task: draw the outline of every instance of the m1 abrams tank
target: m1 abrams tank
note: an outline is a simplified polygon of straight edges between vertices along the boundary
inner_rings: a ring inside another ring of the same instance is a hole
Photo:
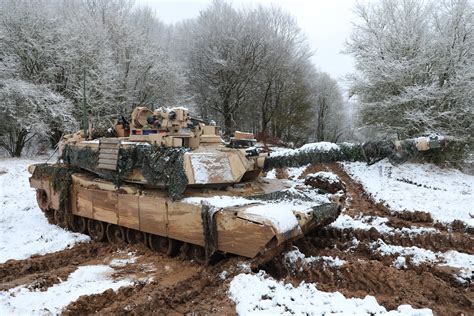
[[[256,143],[252,134],[237,132],[226,144],[222,141],[216,126],[205,124],[202,120],[190,118],[186,108],[160,109],[153,111],[139,106],[133,112],[130,124],[123,119],[115,125],[115,137],[86,139],[83,131],[64,137],[60,144],[60,158],[56,164],[38,164],[29,166],[31,187],[36,188],[38,204],[52,222],[75,231],[88,234],[96,241],[144,243],[153,249],[169,255],[185,252],[198,262],[207,263],[215,253],[228,253],[256,259],[260,263],[268,260],[292,241],[315,229],[332,223],[340,213],[341,194],[320,194],[318,190],[299,183],[281,179],[269,179],[261,177],[267,154],[252,146]]]

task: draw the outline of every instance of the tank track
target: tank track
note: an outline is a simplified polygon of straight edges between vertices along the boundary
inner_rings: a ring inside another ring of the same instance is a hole
[[[43,212],[49,223],[74,232],[89,235],[93,241],[100,242],[109,242],[117,245],[136,244],[141,244],[150,249],[156,252],[167,256],[174,257],[180,255],[202,265],[206,265],[213,264],[227,254],[217,252],[207,259],[205,249],[203,246],[193,244],[162,236],[144,232],[118,225],[108,223],[76,215],[68,214],[63,210],[57,209],[46,208],[47,202],[47,194],[41,189],[36,189],[36,195],[37,201],[40,208]]]

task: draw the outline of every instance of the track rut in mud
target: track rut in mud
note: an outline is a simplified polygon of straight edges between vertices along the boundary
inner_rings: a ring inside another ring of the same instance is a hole
[[[383,255],[372,246],[381,240],[388,245],[407,247],[416,247],[437,252],[444,252],[454,250],[469,254],[474,254],[474,240],[472,235],[463,231],[454,231],[448,227],[433,224],[431,217],[427,213],[419,212],[393,213],[382,204],[374,202],[371,196],[364,191],[363,187],[352,179],[339,164],[333,163],[309,167],[302,175],[319,171],[331,171],[338,175],[345,184],[349,195],[348,204],[343,213],[355,218],[363,216],[375,216],[388,219],[387,226],[394,229],[390,233],[378,231],[374,228],[368,230],[348,228],[327,227],[315,232],[296,242],[295,246],[307,257],[332,256],[346,261],[341,267],[331,266],[319,261],[309,264],[300,261],[296,269],[285,267],[283,256],[276,259],[268,265],[268,272],[275,277],[283,279],[296,285],[303,281],[317,283],[318,289],[331,292],[338,291],[349,297],[364,297],[369,294],[375,296],[380,304],[384,305],[387,309],[395,309],[402,304],[409,304],[417,308],[427,307],[441,315],[464,313],[466,315],[471,314],[474,307],[473,277],[463,283],[459,282],[454,275],[456,269],[430,263],[414,264],[409,256],[405,267],[399,269],[394,266],[394,261],[399,254]],[[408,230],[418,228],[437,228],[432,231],[427,231],[421,234],[409,234]],[[398,229],[407,228],[405,232]]]

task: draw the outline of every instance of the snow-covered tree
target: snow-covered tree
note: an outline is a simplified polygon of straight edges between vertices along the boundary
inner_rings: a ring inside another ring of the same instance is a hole
[[[311,104],[309,100],[310,92],[307,72],[315,68],[309,61],[311,54],[306,39],[294,19],[290,15],[275,7],[258,7],[254,9],[237,10],[227,3],[215,0],[195,21],[189,22],[183,26],[189,35],[188,42],[191,46],[187,55],[189,68],[189,80],[191,89],[195,94],[202,116],[218,113],[228,135],[237,128],[255,131],[264,139],[269,136],[282,137],[288,140],[298,134],[303,136],[304,132],[299,133],[297,129],[305,130],[311,117],[307,111]]]
[[[200,101],[213,110],[222,114],[225,132],[228,136],[235,125],[235,114],[245,101],[249,93],[249,85],[260,69],[265,55],[265,46],[254,16],[243,11],[237,11],[228,4],[221,1],[214,1],[210,7],[202,12],[190,29],[192,39],[189,56],[189,74],[191,85],[194,91],[200,95]]]
[[[19,157],[25,145],[36,136],[49,136],[51,132],[50,126],[54,124],[59,124],[63,126],[63,130],[73,130],[75,126],[73,118],[71,114],[72,110],[72,104],[66,99],[42,85],[33,84],[19,79],[5,79],[0,82],[0,147],[7,151],[13,157]]]
[[[289,106],[297,112],[297,107],[308,103],[291,104],[291,97],[298,89],[295,85],[299,78],[304,78],[307,72],[313,70],[314,66],[310,62],[311,53],[301,30],[292,16],[275,7],[268,8],[260,7],[253,13],[262,37],[265,49],[265,53],[261,68],[253,80],[249,88],[253,95],[249,100],[249,108],[257,106],[258,112],[254,114],[260,119],[259,130],[261,137],[265,138],[269,134],[272,121],[282,107]]]
[[[301,143],[312,136],[314,111],[317,107],[318,73],[310,61],[311,52],[304,36],[293,17],[276,7],[263,7],[235,9],[228,2],[215,1],[196,18],[174,25],[164,25],[149,8],[136,6],[132,0],[74,0],[64,1],[50,0],[28,1],[0,0],[0,83],[6,105],[21,104],[23,109],[44,104],[34,99],[42,95],[50,95],[52,112],[62,101],[72,104],[71,112],[76,122],[91,121],[93,126],[109,127],[111,119],[120,114],[127,117],[136,106],[143,105],[153,108],[160,106],[191,106],[196,114],[218,121],[228,135],[237,128],[252,131],[264,138],[268,136]],[[61,120],[49,121],[44,116],[39,116],[49,128],[53,144],[58,141],[65,127]],[[9,123],[18,117],[9,111]],[[52,99],[61,96],[65,99],[59,102]],[[44,134],[40,127],[33,134]],[[87,119],[83,115],[83,103],[86,111]],[[24,93],[26,85],[31,93]]]
[[[344,133],[347,124],[346,120],[342,94],[336,81],[327,74],[325,73],[316,73],[311,90],[313,94],[312,97],[314,113],[314,117],[313,121],[315,126],[314,137],[316,141],[325,141],[336,142],[340,140]]]
[[[360,20],[355,25],[350,39],[347,44],[348,52],[355,56],[357,73],[350,78],[352,93],[357,95],[361,103],[360,119],[363,126],[382,134],[397,134],[401,137],[408,137],[422,134],[439,133],[465,138],[470,135],[466,131],[472,129],[473,108],[472,99],[474,88],[473,72],[474,58],[474,15],[472,2],[468,0],[460,0],[433,2],[383,0],[376,3],[360,4],[355,8]]]
[[[94,1],[71,0],[62,2],[53,0],[25,1],[1,0],[0,5],[0,32],[2,61],[10,60],[8,67],[13,69],[22,80],[45,85],[51,90],[73,101],[75,117],[79,122],[82,118],[81,103],[86,100],[89,119],[98,124],[120,114],[128,116],[136,105],[145,105],[152,107],[176,105],[177,84],[182,84],[178,77],[180,71],[163,44],[167,30],[150,9],[133,6],[133,2],[128,0]]]

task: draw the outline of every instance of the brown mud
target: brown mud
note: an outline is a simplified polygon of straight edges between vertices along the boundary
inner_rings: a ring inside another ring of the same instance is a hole
[[[319,261],[309,264],[297,263],[295,269],[285,266],[283,256],[278,256],[262,268],[275,278],[297,285],[303,281],[316,283],[319,290],[326,291],[339,291],[347,297],[364,297],[371,294],[388,310],[395,309],[402,304],[409,304],[416,308],[431,308],[437,315],[471,315],[474,308],[474,294],[472,280],[462,283],[456,280],[453,269],[427,264],[415,265],[408,256],[405,268],[398,269],[392,264],[398,255],[382,256],[370,244],[380,240],[387,244],[407,247],[414,246],[440,252],[452,250],[474,254],[474,237],[459,224],[457,229],[434,224],[429,214],[421,212],[392,213],[383,203],[375,203],[372,197],[336,163],[318,165],[307,168],[303,175],[319,171],[331,171],[337,174],[345,184],[348,196],[345,214],[354,217],[362,215],[388,218],[387,225],[396,229],[413,227],[436,228],[434,232],[416,235],[397,230],[392,234],[381,233],[376,230],[341,229],[329,227],[314,232],[294,243],[305,256],[332,256],[347,261],[340,267],[333,267]],[[213,265],[205,267],[182,257],[171,258],[156,253],[141,245],[119,245],[91,242],[77,245],[70,249],[22,260],[12,260],[0,265],[0,291],[24,284],[42,291],[55,284],[66,280],[69,274],[82,265],[109,264],[114,259],[125,259],[133,256],[137,261],[115,267],[115,279],[130,278],[136,280],[133,286],[121,288],[115,292],[111,290],[95,295],[82,296],[63,310],[68,315],[101,314],[235,314],[235,307],[227,294],[229,283],[235,275],[244,272],[249,261],[238,257],[222,259]],[[284,170],[278,170],[278,177],[284,177],[289,174]]]
[[[287,271],[282,266],[275,274],[297,285],[302,281],[317,283],[318,289],[326,291],[339,291],[348,297],[364,297],[371,294],[389,310],[397,308],[400,304],[409,304],[416,308],[430,308],[439,315],[471,314],[474,306],[473,278],[462,284],[453,276],[456,271],[451,268],[425,264],[419,265],[412,264],[408,256],[406,268],[398,269],[392,264],[398,255],[382,256],[369,245],[380,240],[387,244],[408,247],[414,246],[440,252],[452,250],[472,254],[474,253],[474,237],[461,229],[455,230],[437,225],[438,231],[413,235],[401,232],[390,234],[381,233],[375,229],[368,230],[352,229],[340,229],[333,227],[327,227],[315,232],[294,243],[305,256],[326,256],[339,257],[347,262],[341,267],[331,267],[322,263],[303,266],[300,272]],[[344,213],[353,217],[362,216],[376,216],[388,218],[387,225],[394,228],[435,227],[429,214],[418,212],[392,213],[383,203],[375,203],[372,197],[364,191],[363,187],[349,176],[338,163],[310,166],[302,175],[319,171],[331,171],[337,174],[345,184],[348,192],[347,206]]]

